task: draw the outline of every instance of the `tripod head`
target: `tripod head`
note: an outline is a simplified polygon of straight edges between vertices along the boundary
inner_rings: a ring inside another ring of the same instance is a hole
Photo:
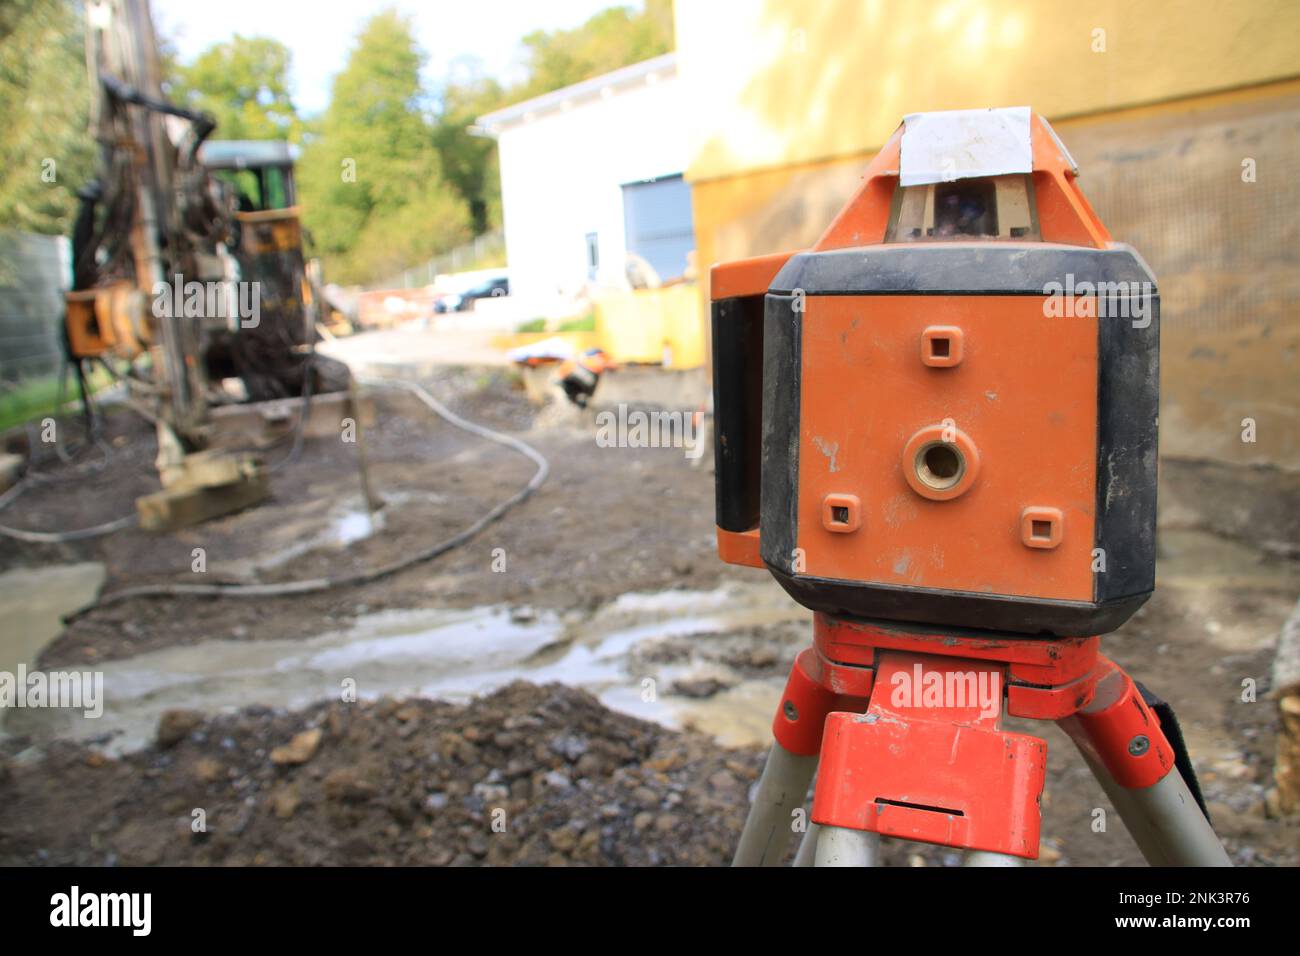
[[[838,617],[980,628],[1025,635],[1090,636],[1114,630],[1153,592],[1158,394],[1158,293],[1151,272],[1135,250],[1114,242],[1078,188],[1076,165],[1050,126],[1027,108],[910,114],[868,167],[862,185],[811,249],[716,265],[711,275],[718,548],[723,561],[766,567],[799,604]]]

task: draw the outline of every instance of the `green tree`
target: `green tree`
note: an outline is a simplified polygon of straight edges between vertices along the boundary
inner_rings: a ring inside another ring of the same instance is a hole
[[[320,123],[320,135],[306,146],[299,169],[305,221],[326,260],[327,274],[341,282],[373,280],[444,251],[470,237],[469,219],[465,203],[443,177],[439,154],[434,144],[429,104],[419,76],[426,58],[414,40],[410,20],[390,9],[371,18],[362,29],[344,67],[333,82],[330,104]]]
[[[441,97],[441,107],[433,135],[446,177],[465,203],[476,236],[501,224],[500,181],[495,142],[490,138],[474,134],[471,130],[477,118],[500,106],[505,95],[502,87],[494,78],[484,76],[476,64],[467,65],[463,76],[446,84]]]
[[[213,136],[220,139],[296,139],[300,131],[300,123],[289,91],[290,51],[285,45],[274,39],[236,35],[231,40],[214,44],[197,57],[192,64],[174,66],[174,78],[169,85],[170,96],[177,103],[210,113],[218,124]]]
[[[415,42],[410,21],[390,9],[371,18],[362,29],[344,67],[334,80],[329,107],[320,119],[305,124],[296,116],[288,90],[289,51],[274,41],[236,36],[232,41],[215,45],[189,66],[176,66],[170,95],[216,116],[220,138],[291,138],[305,143],[298,175],[304,218],[331,279],[344,282],[375,280],[436,255],[501,223],[500,190],[495,142],[469,132],[477,117],[493,110],[671,50],[672,44],[671,0],[646,0],[645,8],[615,7],[598,13],[577,29],[532,33],[523,39],[527,80],[508,89],[476,69],[459,69],[432,100],[420,82],[425,56]]]
[[[642,10],[626,6],[611,7],[595,14],[580,26],[572,29],[552,31],[534,31],[523,38],[528,79],[514,92],[514,100],[531,98],[670,51],[674,45],[671,0],[647,0]]]
[[[81,4],[66,0],[5,0],[0,6],[0,114],[4,127],[0,140],[0,226],[50,234],[68,234],[77,207],[76,192],[94,172],[95,144],[88,131],[89,92],[85,66]]]

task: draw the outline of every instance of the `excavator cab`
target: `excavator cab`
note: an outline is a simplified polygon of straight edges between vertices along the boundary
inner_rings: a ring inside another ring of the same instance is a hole
[[[273,354],[287,342],[300,352],[309,349],[316,335],[320,282],[318,262],[304,255],[300,209],[297,205],[294,170],[297,148],[284,141],[208,140],[199,150],[198,159],[211,175],[234,189],[236,201],[234,254],[244,280],[258,283],[261,318],[259,325],[217,334],[208,355],[209,370],[217,377],[240,377],[252,400],[267,400],[295,394],[307,388],[297,363],[266,363],[260,356]],[[334,389],[338,382],[315,382],[312,389]],[[308,374],[318,374],[325,363],[316,362]]]
[[[237,193],[240,212],[260,212],[294,207],[296,203],[294,164],[297,157],[297,147],[282,141],[232,140],[209,140],[204,143],[198,154],[199,162],[217,178],[230,184]]]

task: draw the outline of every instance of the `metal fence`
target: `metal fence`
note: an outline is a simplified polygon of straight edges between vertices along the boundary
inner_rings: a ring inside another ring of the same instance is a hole
[[[9,391],[28,381],[58,373],[61,356],[61,326],[63,319],[63,294],[70,284],[70,244],[66,237],[4,231],[0,231],[0,392]]]
[[[380,281],[367,283],[367,289],[387,289],[410,288],[428,285],[439,275],[504,263],[505,243],[503,230],[496,230],[479,235],[471,242],[455,248],[420,265],[414,266]]]

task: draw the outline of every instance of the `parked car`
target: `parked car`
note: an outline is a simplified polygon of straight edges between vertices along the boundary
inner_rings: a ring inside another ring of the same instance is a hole
[[[495,277],[482,282],[459,294],[453,293],[443,296],[434,303],[435,312],[444,313],[471,310],[478,299],[500,297],[509,295],[509,283],[507,277]]]

